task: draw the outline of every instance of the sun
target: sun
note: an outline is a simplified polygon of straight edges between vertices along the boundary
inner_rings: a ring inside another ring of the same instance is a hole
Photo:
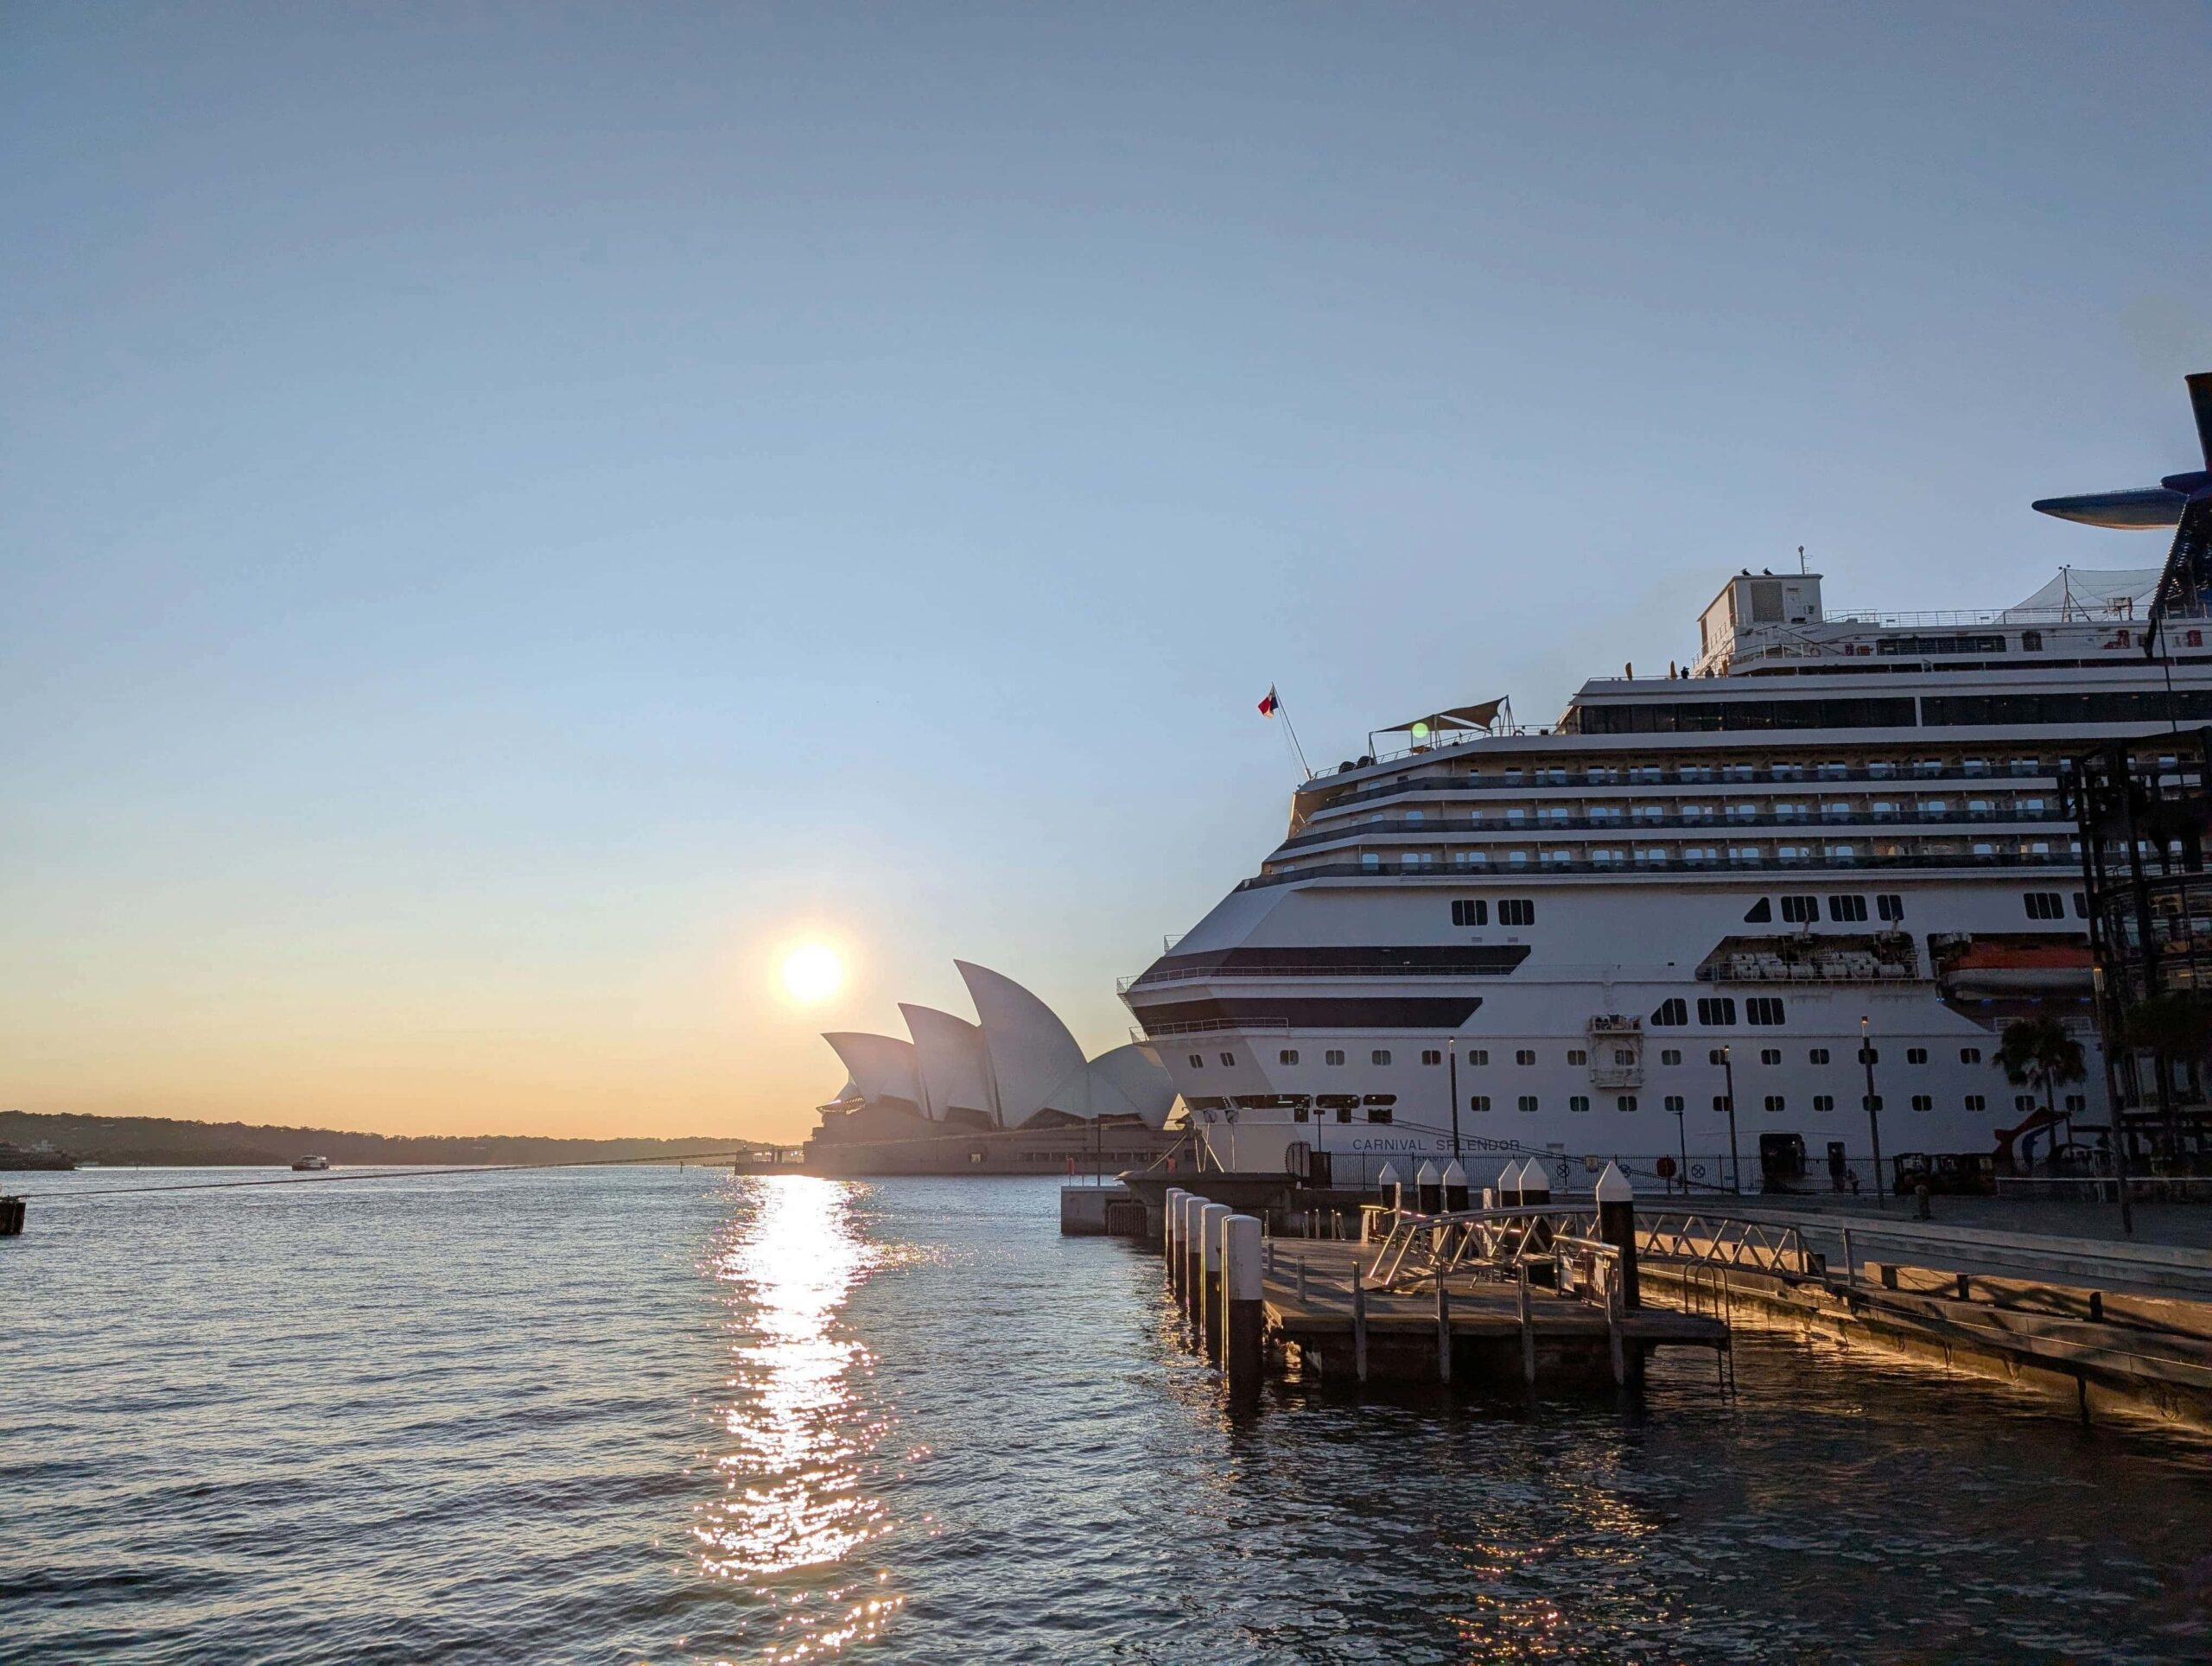
[[[785,956],[781,967],[781,977],[785,989],[792,998],[803,1003],[815,1003],[834,995],[843,984],[844,969],[837,952],[824,944],[812,943],[796,947]]]

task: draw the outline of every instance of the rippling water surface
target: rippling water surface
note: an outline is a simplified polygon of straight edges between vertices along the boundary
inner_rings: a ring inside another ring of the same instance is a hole
[[[48,1194],[219,1176],[120,1172],[13,1178],[35,1193],[29,1235],[0,1249],[0,1659],[156,1661],[2173,1661],[2212,1659],[2212,1498],[2203,1446],[2154,1432],[2091,1431],[1987,1387],[1760,1335],[1739,1343],[1738,1397],[1720,1402],[1706,1364],[1658,1369],[1641,1418],[1598,1402],[1507,1408],[1276,1390],[1258,1416],[1233,1421],[1173,1337],[1154,1261],[1128,1243],[1059,1238],[1052,1183],[972,1180],[859,1183],[654,1169],[470,1175],[175,1192],[96,1204]]]

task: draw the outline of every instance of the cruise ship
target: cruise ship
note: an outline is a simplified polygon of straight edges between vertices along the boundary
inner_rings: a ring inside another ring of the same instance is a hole
[[[1254,872],[1121,993],[1173,1079],[1211,1167],[1356,1187],[1457,1157],[1475,1187],[1533,1158],[1564,1184],[1611,1160],[1643,1187],[1879,1185],[1874,1152],[2030,1156],[2029,1142],[2095,1139],[2039,1115],[2044,1099],[1993,1062],[2005,1024],[2024,1014],[2057,1017],[2082,1040],[2090,1069],[2056,1100],[2081,1131],[2110,1124],[2091,1002],[2092,970],[2079,847],[2059,786],[2062,763],[2101,741],[2211,722],[2212,375],[2189,378],[2208,467],[2147,489],[2038,502],[2044,512],[2097,525],[2180,526],[2164,568],[2063,571],[2012,608],[1915,614],[1829,609],[1818,572],[1737,572],[1699,616],[1699,658],[1663,675],[1588,680],[1549,727],[1516,727],[1503,699],[1432,711],[1376,731],[1368,751],[1297,788],[1284,836]]]

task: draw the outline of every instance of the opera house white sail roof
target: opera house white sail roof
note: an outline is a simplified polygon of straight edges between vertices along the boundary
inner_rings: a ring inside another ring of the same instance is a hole
[[[855,1032],[824,1033],[851,1078],[828,1110],[873,1106],[938,1122],[1002,1129],[1132,1117],[1155,1129],[1164,1126],[1175,1103],[1176,1090],[1153,1049],[1140,1044],[1125,1045],[1090,1060],[1058,1016],[1037,996],[1004,975],[970,963],[955,962],[978,1012],[978,1023],[926,1006],[900,1004],[911,1040]]]

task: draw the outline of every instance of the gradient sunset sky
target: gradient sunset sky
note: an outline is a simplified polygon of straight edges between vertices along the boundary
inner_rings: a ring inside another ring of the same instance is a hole
[[[981,960],[1037,989],[1096,1051],[1126,1038],[1114,984],[1203,913],[1279,835],[1295,771],[1255,702],[1277,684],[1317,766],[1405,713],[1509,692],[1524,721],[1548,721],[1581,677],[1682,657],[1723,574],[1812,556],[1834,603],[1937,608],[2017,601],[2058,566],[2155,563],[2164,541],[2043,520],[2027,501],[2195,466],[2182,374],[2212,366],[2212,33],[2204,7],[162,6],[9,3],[0,30],[0,1107],[320,1123],[391,1131],[799,1135],[843,1076],[817,1030],[899,1027],[900,998],[966,1010],[952,958]],[[817,938],[849,957],[846,988],[815,1007],[779,992],[780,951]]]

